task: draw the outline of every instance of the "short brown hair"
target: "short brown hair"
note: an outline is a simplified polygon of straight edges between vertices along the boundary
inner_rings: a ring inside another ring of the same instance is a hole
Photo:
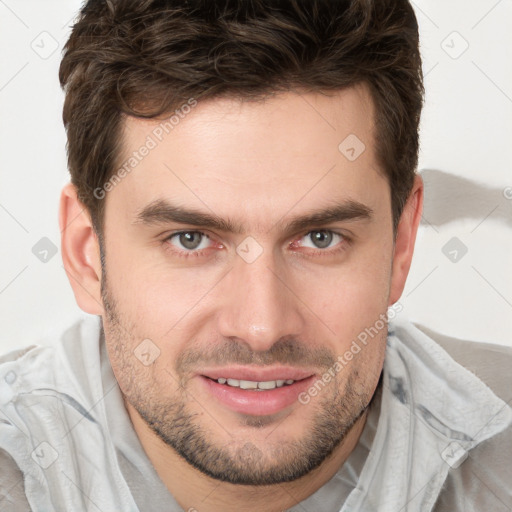
[[[119,155],[123,114],[153,119],[172,111],[192,98],[197,100],[228,96],[251,100],[284,91],[297,90],[320,92],[340,89],[363,83],[369,86],[376,112],[376,147],[379,163],[389,181],[395,229],[412,186],[418,159],[418,129],[424,94],[416,17],[408,0],[88,0],[83,7],[64,50],[59,76],[65,95],[63,118],[67,133],[68,167],[79,198],[89,211],[96,233],[103,233],[104,202],[92,192],[105,184],[114,173]]]

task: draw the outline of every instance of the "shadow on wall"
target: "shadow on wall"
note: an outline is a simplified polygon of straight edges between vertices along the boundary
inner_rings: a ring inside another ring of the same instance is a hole
[[[422,224],[436,226],[463,219],[483,219],[492,215],[493,220],[503,222],[507,227],[512,227],[512,186],[500,188],[493,188],[465,178],[441,171],[432,169],[425,169],[420,172],[425,184],[425,194]]]

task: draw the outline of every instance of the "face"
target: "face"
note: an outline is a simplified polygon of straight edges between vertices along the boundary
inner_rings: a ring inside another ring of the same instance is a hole
[[[104,331],[110,360],[129,409],[136,412],[163,441],[203,473],[231,483],[270,484],[294,480],[321,464],[334,450],[369,404],[381,373],[387,329],[381,328],[347,363],[344,355],[364,329],[380,325],[389,305],[392,277],[393,235],[389,185],[378,166],[375,152],[372,102],[365,88],[350,88],[334,95],[284,93],[264,101],[243,103],[229,98],[198,103],[166,133],[159,129],[160,121],[125,119],[121,163],[138,151],[137,164],[106,194],[102,287]]]

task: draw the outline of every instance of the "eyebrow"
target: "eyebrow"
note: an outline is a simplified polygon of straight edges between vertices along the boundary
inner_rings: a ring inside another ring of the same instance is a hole
[[[175,205],[164,199],[158,199],[144,207],[137,213],[133,224],[158,225],[173,223],[185,224],[237,234],[244,234],[245,230],[241,224],[234,222],[230,219],[224,219],[214,214],[204,212],[194,209],[185,208]],[[311,227],[324,225],[329,223],[358,220],[371,220],[373,216],[373,210],[362,203],[351,200],[346,201],[318,210],[314,210],[293,218],[285,224],[283,231],[289,233],[299,232]]]

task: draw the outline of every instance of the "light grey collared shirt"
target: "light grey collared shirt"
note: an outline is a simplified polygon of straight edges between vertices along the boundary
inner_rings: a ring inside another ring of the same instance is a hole
[[[390,323],[383,373],[358,444],[338,472],[321,489],[289,510],[295,512],[433,512],[512,512],[512,409],[473,374],[457,363],[442,348],[410,322],[403,320]],[[180,508],[159,478],[141,446],[123,404],[121,393],[108,361],[99,318],[89,317],[69,328],[55,347],[37,346],[0,357],[0,511],[99,510],[103,511],[182,512]]]

